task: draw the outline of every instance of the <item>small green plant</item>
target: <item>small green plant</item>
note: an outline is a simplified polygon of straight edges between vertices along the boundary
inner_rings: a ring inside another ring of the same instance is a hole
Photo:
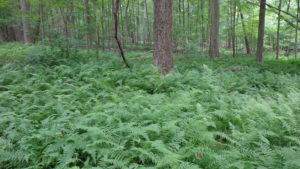
[[[74,169],[103,168],[107,169],[128,168],[194,169],[201,168],[213,169],[256,168],[277,168],[290,169],[299,168],[300,154],[300,92],[299,61],[282,61],[278,63],[271,60],[259,65],[252,59],[232,59],[226,58],[212,61],[208,59],[188,56],[176,56],[175,61],[180,63],[171,74],[162,77],[148,58],[143,61],[137,58],[144,53],[129,53],[129,57],[134,65],[132,70],[126,70],[116,54],[102,53],[102,61],[88,60],[74,61],[72,57],[53,65],[46,56],[51,54],[51,48],[43,46],[21,47],[22,55],[11,57],[15,59],[22,57],[28,59],[34,55],[43,59],[26,63],[16,69],[13,65],[18,64],[13,62],[0,67],[0,169],[25,168],[29,169],[44,168],[61,168]]]

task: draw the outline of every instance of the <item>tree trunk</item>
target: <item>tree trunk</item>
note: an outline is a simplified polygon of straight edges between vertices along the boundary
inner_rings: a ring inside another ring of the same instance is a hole
[[[201,25],[202,39],[202,50],[204,50],[206,38],[205,35],[205,31],[204,16],[204,4],[203,3],[205,2],[201,1]]]
[[[234,13],[232,13],[233,17],[232,32],[232,50],[233,54],[232,52],[233,55],[232,55],[234,59],[236,56],[236,29],[235,31],[236,27],[235,24],[236,26],[236,2],[237,1],[233,0],[232,12]]]
[[[139,16],[140,15],[139,12],[140,12],[139,9],[139,5],[137,2],[137,6],[136,17],[135,16],[136,20],[135,24],[136,30],[136,43],[139,44],[140,40],[139,27],[140,29],[139,25],[140,27],[140,23]]]
[[[154,0],[154,31],[155,35],[154,54],[154,64],[159,67],[162,74],[165,74],[171,71],[173,66],[172,51],[172,0]]]
[[[89,51],[92,47],[92,38],[90,26],[91,26],[90,23],[89,5],[89,0],[83,0],[84,6],[84,20],[86,29],[86,33],[87,47]]]
[[[119,22],[118,17],[118,13],[120,4],[120,0],[113,0],[113,11],[114,27],[114,37],[118,46],[120,53],[121,56],[127,68],[131,68],[130,67],[125,57],[121,42],[119,39],[118,34]]]
[[[146,44],[147,38],[147,4],[146,0],[144,0],[144,12],[143,10],[144,14],[144,18],[142,19],[144,19],[143,24],[143,36],[142,34],[143,38],[143,44]]]
[[[244,21],[244,17],[242,12],[240,8],[240,13],[242,25],[243,30],[244,34],[244,37],[246,49],[246,54],[250,55],[251,53],[250,43],[248,37],[247,30],[246,32],[246,27]]]
[[[288,0],[287,11],[288,13],[290,9],[290,4],[291,0]]]
[[[31,30],[30,23],[29,25],[27,16],[28,12],[28,5],[26,1],[27,0],[20,0],[20,3],[22,14],[23,31],[23,34],[25,43],[29,44],[33,43],[33,38],[31,36],[31,32],[32,34]]]
[[[210,39],[209,51],[209,55],[211,58],[215,58],[219,57],[219,17],[220,19],[219,12],[219,0],[211,0],[211,10],[210,14],[211,18],[210,20],[211,24]]]
[[[45,38],[45,34],[44,21],[44,5],[42,0],[39,0],[39,13],[41,28],[41,36],[42,42]]]
[[[147,36],[148,42],[152,42],[153,41],[151,37],[151,34],[150,21],[148,10],[147,0],[145,0],[146,10],[147,24],[148,33]]]
[[[101,19],[101,26],[102,40],[102,48],[104,52],[105,49],[105,18],[104,20],[105,13],[104,4],[104,0],[102,0],[101,5],[101,14],[102,12]]]
[[[278,61],[279,57],[280,49],[279,43],[280,41],[280,26],[281,12],[282,0],[279,1],[279,6],[277,7],[281,10],[278,11],[278,16],[277,20],[278,19],[277,28],[277,32],[276,47],[276,58]]]
[[[257,49],[256,58],[257,62],[262,62],[263,58],[264,43],[264,39],[265,23],[265,18],[266,4],[266,0],[261,0],[260,3],[259,19],[258,36],[257,45]]]
[[[296,26],[296,30],[295,28],[296,32],[294,33],[296,33],[295,38],[295,59],[297,59],[298,49],[298,32],[299,18],[300,9],[300,5],[299,2],[300,4],[299,0],[295,1],[297,2],[297,17]]]
[[[69,41],[71,38],[69,30],[68,20],[67,20],[64,7],[60,7],[60,12],[61,14],[64,27],[64,31],[67,42],[69,42]]]
[[[128,34],[129,38],[130,37],[132,45],[134,42],[134,37],[133,33],[130,29],[130,19],[128,13],[130,2],[130,0],[128,0],[126,6],[125,13],[126,23],[126,27]]]
[[[95,25],[96,37],[96,54],[97,58],[99,58],[99,54],[100,42],[100,33],[98,23],[99,25],[98,21],[97,10],[97,0],[93,0],[93,4],[94,20]]]

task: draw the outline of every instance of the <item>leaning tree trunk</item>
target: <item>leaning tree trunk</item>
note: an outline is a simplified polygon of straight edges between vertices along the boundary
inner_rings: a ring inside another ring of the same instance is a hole
[[[28,14],[28,5],[26,1],[27,0],[20,0],[20,4],[22,13],[22,18],[23,30],[23,34],[25,43],[29,44],[33,43],[33,38],[31,36],[31,28],[29,22],[28,24],[28,19],[26,15]]]
[[[118,15],[119,8],[120,4],[120,0],[114,0],[113,3],[113,11],[114,27],[114,37],[118,46],[120,54],[127,68],[130,68],[130,66],[127,61],[125,57],[121,42],[118,35],[119,24]]]
[[[162,74],[165,74],[171,71],[173,66],[172,51],[172,0],[154,0],[154,29],[155,37],[154,42],[155,40],[154,47],[154,64],[159,67]]]
[[[266,0],[261,0],[260,3],[259,20],[258,34],[257,49],[256,58],[257,62],[262,62],[263,58],[264,41],[265,22],[265,16],[266,4]]]
[[[211,0],[211,15],[210,13],[211,19],[210,18],[211,23],[210,40],[209,51],[209,55],[211,58],[215,58],[219,57],[219,17],[220,19],[219,12],[219,0]]]

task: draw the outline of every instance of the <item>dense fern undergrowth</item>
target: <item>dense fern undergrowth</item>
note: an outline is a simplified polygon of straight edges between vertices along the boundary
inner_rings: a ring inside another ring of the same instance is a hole
[[[209,60],[198,56],[175,56],[176,66],[171,74],[162,77],[156,68],[151,65],[151,54],[139,53],[128,53],[129,61],[133,66],[132,70],[125,69],[117,53],[101,53],[99,60],[82,51],[66,51],[72,55],[64,56],[64,52],[59,49],[37,46],[25,46],[18,44],[1,44],[0,49],[0,169],[16,169],[21,168],[34,169],[67,168],[73,169],[86,168],[120,169],[127,168],[196,169],[200,168],[213,169],[233,169],[237,168],[254,169],[300,169],[300,61],[288,60],[274,61],[270,58],[262,64],[257,65],[253,58],[245,58]]]

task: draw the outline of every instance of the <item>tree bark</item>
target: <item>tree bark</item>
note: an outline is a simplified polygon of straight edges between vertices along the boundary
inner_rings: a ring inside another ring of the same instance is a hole
[[[173,66],[172,51],[172,0],[154,0],[154,31],[155,35],[154,54],[154,64],[159,67],[162,74],[164,74],[168,73],[172,70]]]
[[[61,14],[64,27],[64,31],[66,38],[67,42],[69,42],[71,38],[71,36],[69,30],[68,20],[67,20],[64,7],[60,7],[60,12]]]
[[[236,29],[235,31],[236,27],[236,2],[237,1],[233,0],[232,13],[233,17],[232,32],[232,55],[234,59],[236,56]]]
[[[97,11],[97,0],[93,0],[93,4],[94,20],[95,24],[96,38],[96,54],[97,58],[99,58],[99,54],[100,42],[100,33],[98,24],[99,24],[98,20]]]
[[[118,14],[120,4],[120,0],[113,0],[113,11],[114,27],[114,37],[118,46],[120,53],[121,56],[127,68],[130,68],[130,66],[127,61],[125,57],[121,42],[119,39],[118,34],[119,25]]]
[[[291,0],[288,0],[287,11],[288,13],[290,9],[290,4]]]
[[[205,2],[201,1],[201,25],[202,39],[202,43],[201,41],[202,45],[202,50],[204,50],[206,39],[205,35],[205,31],[204,16],[204,4],[203,3]]]
[[[300,6],[300,1],[299,0],[295,1],[297,2],[297,17],[296,26],[295,31],[296,29],[295,34],[296,34],[295,37],[295,59],[297,59],[298,49],[298,30],[299,20]]]
[[[260,3],[259,20],[258,34],[257,49],[256,58],[257,62],[262,62],[263,58],[264,43],[264,39],[265,23],[265,18],[266,4],[266,0],[261,0]]]
[[[211,10],[210,14],[211,18],[210,20],[211,24],[210,39],[209,51],[209,55],[211,58],[215,58],[219,57],[219,17],[220,19],[219,12],[219,0],[211,0]]]
[[[90,23],[90,19],[89,6],[89,0],[83,0],[84,6],[84,20],[86,29],[86,33],[87,47],[89,51],[92,47],[92,36],[90,25],[91,27]]]
[[[128,0],[126,6],[125,12],[126,24],[126,30],[127,28],[128,35],[131,39],[131,42],[133,45],[134,41],[134,36],[132,31],[130,31],[130,19],[128,13],[130,2],[130,0]]]
[[[102,0],[101,3],[101,15],[102,13],[101,18],[101,26],[102,40],[102,49],[104,52],[105,48],[105,21],[104,17],[105,15],[104,0]]]
[[[250,55],[251,54],[251,50],[250,43],[248,37],[247,30],[246,32],[246,27],[244,21],[244,17],[242,12],[240,8],[238,9],[240,9],[240,13],[242,25],[243,30],[244,34],[244,37],[246,49],[246,54]]]
[[[278,8],[280,9],[278,13],[278,17],[277,20],[278,18],[277,28],[276,47],[276,59],[278,60],[279,58],[280,48],[279,44],[280,40],[280,26],[281,12],[282,0],[280,0],[279,3],[279,4]]]
[[[22,17],[23,31],[24,40],[26,44],[30,44],[33,43],[33,38],[31,36],[31,32],[32,34],[30,24],[29,25],[27,16],[28,12],[28,5],[26,1],[27,0],[20,0],[20,4],[22,13]]]

